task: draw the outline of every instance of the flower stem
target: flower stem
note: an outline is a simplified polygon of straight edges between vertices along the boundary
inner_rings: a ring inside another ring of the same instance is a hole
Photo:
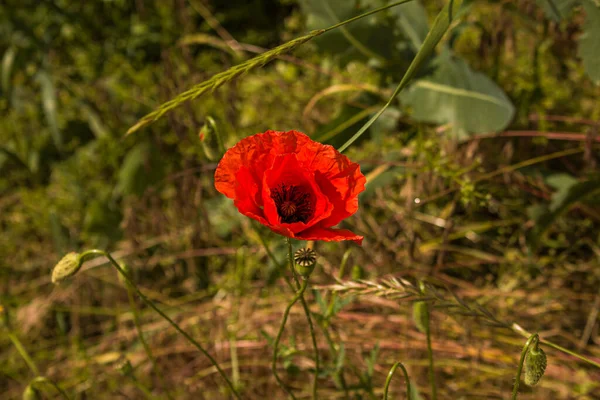
[[[315,363],[315,370],[312,389],[312,396],[313,400],[317,400],[317,387],[320,364],[318,348],[315,332],[310,314],[310,310],[304,297],[304,291],[302,291],[300,299],[308,324],[314,351]],[[294,259],[291,239],[287,237],[289,263],[296,285],[300,284],[294,268]],[[302,283],[306,282],[308,285],[308,277],[304,278]]]
[[[127,282],[125,285],[127,289],[129,304],[133,315],[133,319],[139,339],[146,353],[148,358],[152,365],[152,369],[154,374],[158,376],[164,391],[165,391],[167,397],[171,400],[173,399],[165,383],[163,375],[158,372],[156,361],[150,348],[144,337],[142,327],[140,321],[139,312],[135,304],[134,293],[132,286]]]
[[[402,370],[405,378],[407,394],[407,400],[410,400],[411,392],[410,380],[408,374],[407,370],[401,362],[396,362],[392,367],[388,374],[385,384],[383,400],[388,400],[388,390],[393,376],[397,368],[400,367]]]
[[[30,356],[16,335],[12,331],[8,331],[8,336],[16,348],[19,353],[35,376],[39,376],[39,371],[35,363]]]
[[[281,380],[277,373],[276,365],[277,359],[278,348],[289,313],[294,304],[301,298],[308,285],[308,280],[303,280],[303,281],[299,289],[286,308],[284,312],[283,316],[278,333],[275,340],[274,347],[272,362],[272,370],[275,377],[279,385],[294,399],[296,398],[288,387]]]
[[[531,345],[535,345],[539,342],[539,338],[538,334],[534,334],[529,337],[524,346],[521,355],[514,384],[511,399],[516,400],[517,398],[520,381],[520,378],[524,364],[524,361],[528,350]]]
[[[426,333],[428,353],[429,365],[429,376],[431,391],[432,400],[437,400],[437,390],[435,378],[434,361],[433,355],[431,338],[430,321],[430,316],[429,312],[427,313],[428,317],[426,323]],[[429,308],[429,305],[426,306]]]
[[[108,252],[95,249],[81,253],[82,258],[88,255],[104,255],[125,279],[130,286],[142,300],[168,322],[195,347],[206,356],[222,377],[226,382],[234,396],[239,400],[242,399],[227,376],[213,357],[195,340],[176,323],[162,311],[149,299],[143,294],[127,274],[112,257]]]

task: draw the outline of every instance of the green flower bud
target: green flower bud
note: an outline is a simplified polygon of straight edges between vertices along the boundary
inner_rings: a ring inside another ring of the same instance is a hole
[[[316,263],[316,259],[317,255],[315,251],[311,249],[307,248],[301,248],[295,252],[294,258],[295,264],[295,269],[298,274],[305,278],[307,278],[313,271]]]
[[[524,381],[527,385],[532,386],[536,385],[544,374],[547,364],[547,358],[544,351],[536,345],[529,348],[527,353],[525,361],[525,377]]]
[[[53,269],[51,279],[54,284],[58,284],[66,279],[71,276],[78,272],[84,262],[79,254],[74,252],[70,252],[63,257],[55,266]]]
[[[423,301],[417,301],[413,303],[413,314],[412,314],[415,325],[420,332],[425,333],[427,332],[427,328],[429,319],[429,310],[427,302]]]
[[[224,151],[220,134],[215,121],[212,117],[208,116],[204,124],[199,133],[199,136],[203,151],[208,160],[213,161],[219,159],[223,155]]]

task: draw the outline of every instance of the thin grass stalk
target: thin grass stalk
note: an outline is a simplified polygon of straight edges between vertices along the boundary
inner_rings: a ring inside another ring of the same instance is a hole
[[[170,393],[166,385],[163,375],[159,373],[157,365],[156,360],[147,342],[144,337],[142,328],[140,320],[139,312],[135,304],[134,294],[131,286],[127,282],[126,284],[129,304],[133,315],[133,319],[137,334],[140,341],[152,366],[152,370],[155,375],[157,375],[168,399],[172,400],[173,398]]]
[[[8,331],[8,336],[11,341],[17,350],[18,352],[34,375],[37,376],[39,375],[39,370],[37,366],[24,347],[19,339],[16,334],[15,335],[12,331]]]
[[[206,349],[195,340],[176,323],[162,311],[149,299],[143,294],[123,269],[119,265],[108,252],[95,249],[81,253],[81,257],[83,258],[88,255],[104,255],[110,262],[114,266],[140,298],[149,306],[168,322],[194,346],[205,356],[206,356],[224,380],[235,397],[239,400],[242,399],[227,376],[215,359],[210,354]]]
[[[427,315],[426,326],[426,333],[428,354],[429,370],[429,379],[430,383],[432,400],[437,400],[437,389],[435,377],[434,360],[433,354],[431,337],[430,320],[430,314],[428,311]],[[429,306],[427,303],[427,309]]]

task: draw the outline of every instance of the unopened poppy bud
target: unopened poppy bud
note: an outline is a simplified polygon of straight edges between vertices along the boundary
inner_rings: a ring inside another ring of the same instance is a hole
[[[217,128],[217,125],[215,121],[212,117],[208,116],[204,124],[199,133],[199,137],[202,147],[203,151],[205,155],[210,161],[214,161],[220,157],[224,151],[221,140],[220,133]]]
[[[425,333],[427,332],[427,329],[429,317],[429,311],[427,302],[423,301],[418,301],[413,303],[413,318],[415,325],[420,332]]]
[[[305,278],[309,276],[313,271],[316,263],[316,259],[317,255],[315,251],[311,249],[307,248],[301,248],[295,252],[294,258],[295,264],[295,269],[298,274]]]
[[[42,397],[39,391],[36,389],[30,384],[25,389],[23,393],[22,398],[24,400],[42,400]]]
[[[527,385],[532,386],[536,385],[544,374],[547,364],[547,358],[544,351],[536,345],[531,347],[530,348],[527,353],[525,361],[525,378],[524,380]]]
[[[53,269],[51,279],[54,284],[58,284],[64,280],[78,272],[82,265],[83,261],[80,254],[74,252],[70,252],[63,257],[55,266]]]
[[[131,376],[133,373],[133,367],[130,362],[127,358],[123,356],[117,363],[115,367],[116,370],[120,372],[123,376]]]

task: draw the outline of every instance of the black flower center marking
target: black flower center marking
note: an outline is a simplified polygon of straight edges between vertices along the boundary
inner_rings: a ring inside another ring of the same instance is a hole
[[[310,194],[302,190],[300,187],[293,185],[280,184],[275,188],[271,190],[271,197],[274,201],[282,223],[307,222],[313,214],[313,207],[310,200]]]

